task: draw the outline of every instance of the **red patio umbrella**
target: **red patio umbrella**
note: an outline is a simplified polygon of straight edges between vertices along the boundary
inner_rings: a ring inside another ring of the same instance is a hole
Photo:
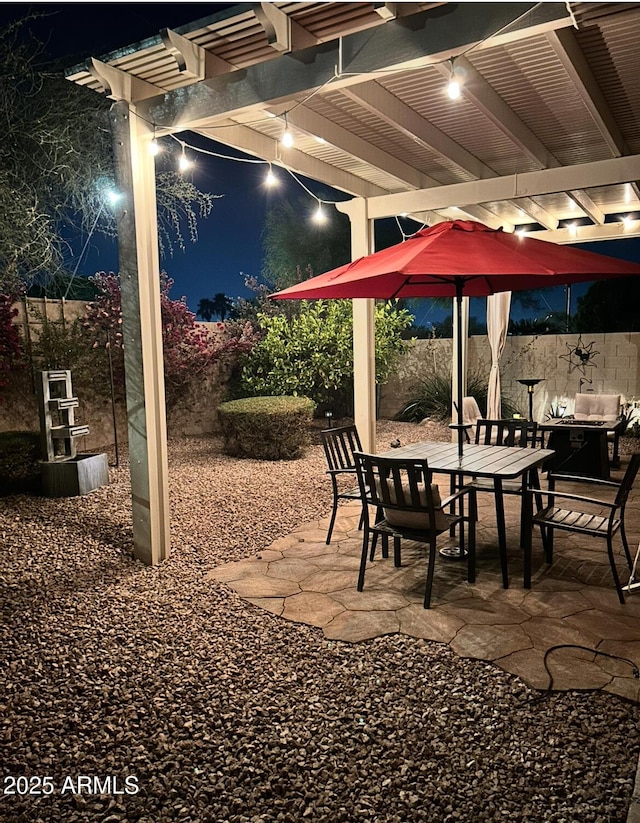
[[[592,252],[496,230],[474,221],[454,221],[440,223],[420,231],[404,242],[372,254],[273,294],[274,299],[371,298],[387,299],[429,297],[454,297],[459,322],[463,296],[487,296],[498,292],[530,289],[614,277],[640,275],[640,265]],[[459,446],[462,450],[462,340],[456,340],[458,371],[457,399]]]

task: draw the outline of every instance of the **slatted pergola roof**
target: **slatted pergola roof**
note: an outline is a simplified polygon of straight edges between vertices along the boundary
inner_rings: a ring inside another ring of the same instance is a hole
[[[95,56],[68,71],[68,79],[114,99],[111,115],[117,182],[125,197],[117,208],[131,468],[134,551],[143,562],[158,563],[170,550],[167,453],[159,289],[154,163],[147,149],[153,136],[192,131],[344,191],[354,198],[337,206],[350,215],[354,258],[372,252],[372,224],[378,218],[406,214],[428,223],[466,216],[505,230],[523,228],[555,243],[600,240],[640,235],[640,216],[640,3],[422,3],[264,2],[238,4],[175,30],[166,30],[107,55]],[[354,300],[355,418],[365,450],[375,448],[375,385],[373,300]],[[464,81],[459,99],[450,100],[445,90],[453,70]],[[280,141],[286,124],[295,133],[295,146],[285,149]]]
[[[427,222],[470,216],[492,226],[543,232],[558,243],[628,236],[640,229],[619,218],[640,210],[640,57],[640,3],[402,3],[278,2],[242,3],[173,31],[169,30],[69,70],[67,79],[118,99],[134,100],[139,114],[154,124],[159,135],[189,129],[362,198],[375,198],[373,217],[408,212]],[[452,66],[463,80],[461,97],[453,102],[445,93]],[[286,150],[281,144],[285,115],[296,142]],[[430,196],[407,198],[406,194],[426,190]],[[579,228],[562,228],[575,220]]]

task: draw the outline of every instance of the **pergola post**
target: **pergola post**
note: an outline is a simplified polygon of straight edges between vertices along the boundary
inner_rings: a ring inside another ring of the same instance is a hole
[[[375,368],[375,300],[368,298],[352,299],[353,313],[354,392],[354,419],[364,450],[371,453],[376,451],[376,391]],[[349,216],[351,224],[351,254],[353,260],[369,254],[373,251],[373,221],[369,220],[367,214],[367,200],[362,197],[339,204],[338,208]]]
[[[119,100],[111,108],[111,120],[116,180],[120,197],[116,207],[124,353],[133,520],[134,554],[142,562],[155,565],[168,557],[170,548],[166,419],[161,316],[154,158],[147,149],[154,132],[148,123],[135,115],[135,105]]]

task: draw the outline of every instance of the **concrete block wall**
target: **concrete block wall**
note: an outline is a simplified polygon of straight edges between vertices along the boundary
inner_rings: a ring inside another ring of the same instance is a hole
[[[518,383],[519,378],[544,378],[534,391],[534,417],[542,421],[552,405],[562,398],[567,398],[567,413],[573,412],[573,398],[578,391],[621,394],[623,401],[640,400],[640,333],[559,335],[508,337],[501,361],[501,379],[504,393],[519,405],[521,413],[528,414],[527,388]],[[449,339],[416,340],[412,348],[401,360],[388,382],[380,388],[380,417],[393,417],[416,395],[412,388],[422,377],[449,372],[453,354],[453,341]],[[217,405],[224,397],[226,386],[225,374],[221,374],[219,379],[189,392],[180,406],[168,414],[168,431],[176,435],[196,435],[215,431],[217,427]],[[24,375],[0,401],[0,430],[39,428],[35,395],[28,376]],[[25,312],[24,303],[18,303],[19,314],[15,322],[25,330],[27,323],[32,337],[37,337],[40,312],[53,322],[70,323],[86,309],[84,301],[66,301],[29,298],[33,308]],[[91,403],[80,396],[79,421],[90,425],[91,433],[81,447],[90,450],[108,447],[113,441],[113,425],[110,403]],[[469,339],[468,370],[488,379],[491,365],[490,347],[486,336],[474,336]],[[591,354],[589,362],[581,369],[573,352],[578,343]],[[126,439],[126,417],[124,409],[118,409],[117,418],[118,437],[122,441]],[[218,323],[206,323],[212,332],[218,330]]]
[[[640,333],[619,333],[615,334],[578,334],[508,337],[501,360],[501,382],[504,393],[519,405],[521,413],[528,414],[528,397],[526,387],[517,382],[520,378],[540,378],[544,380],[534,390],[534,418],[542,421],[552,405],[562,398],[567,400],[567,413],[572,413],[575,393],[584,392],[621,394],[623,402],[640,398]],[[416,341],[410,352],[405,355],[394,374],[380,390],[380,416],[392,417],[416,395],[412,388],[421,378],[450,369],[453,349],[451,340],[430,339]],[[469,339],[468,371],[488,377],[491,366],[490,347],[486,336],[474,336]],[[580,342],[582,349],[590,352],[589,360],[583,367],[573,352]]]

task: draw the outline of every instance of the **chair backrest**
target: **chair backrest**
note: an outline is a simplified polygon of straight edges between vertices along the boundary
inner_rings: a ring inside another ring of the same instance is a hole
[[[439,498],[435,498],[437,488],[432,488],[432,473],[426,460],[384,458],[379,456],[355,451],[354,456],[362,498],[370,505],[386,509],[419,512],[428,515],[430,522],[435,522],[435,507],[440,505]]]
[[[625,505],[630,492],[633,486],[640,467],[640,453],[636,453],[631,456],[630,461],[617,493],[615,503],[621,506]]]
[[[463,399],[463,422],[468,423],[475,424],[482,416],[480,409],[475,398],[471,396],[465,396]]]
[[[494,445],[517,446],[525,447],[530,444],[535,445],[537,433],[537,425],[523,420],[511,419],[492,420],[482,419],[476,422],[475,444]]]
[[[620,415],[621,394],[602,394],[580,393],[575,395],[574,410],[574,418],[580,420],[603,420],[612,421],[617,419]]]
[[[353,453],[362,449],[356,425],[348,425],[340,427],[332,428],[321,431],[321,436],[329,471],[355,471]]]

